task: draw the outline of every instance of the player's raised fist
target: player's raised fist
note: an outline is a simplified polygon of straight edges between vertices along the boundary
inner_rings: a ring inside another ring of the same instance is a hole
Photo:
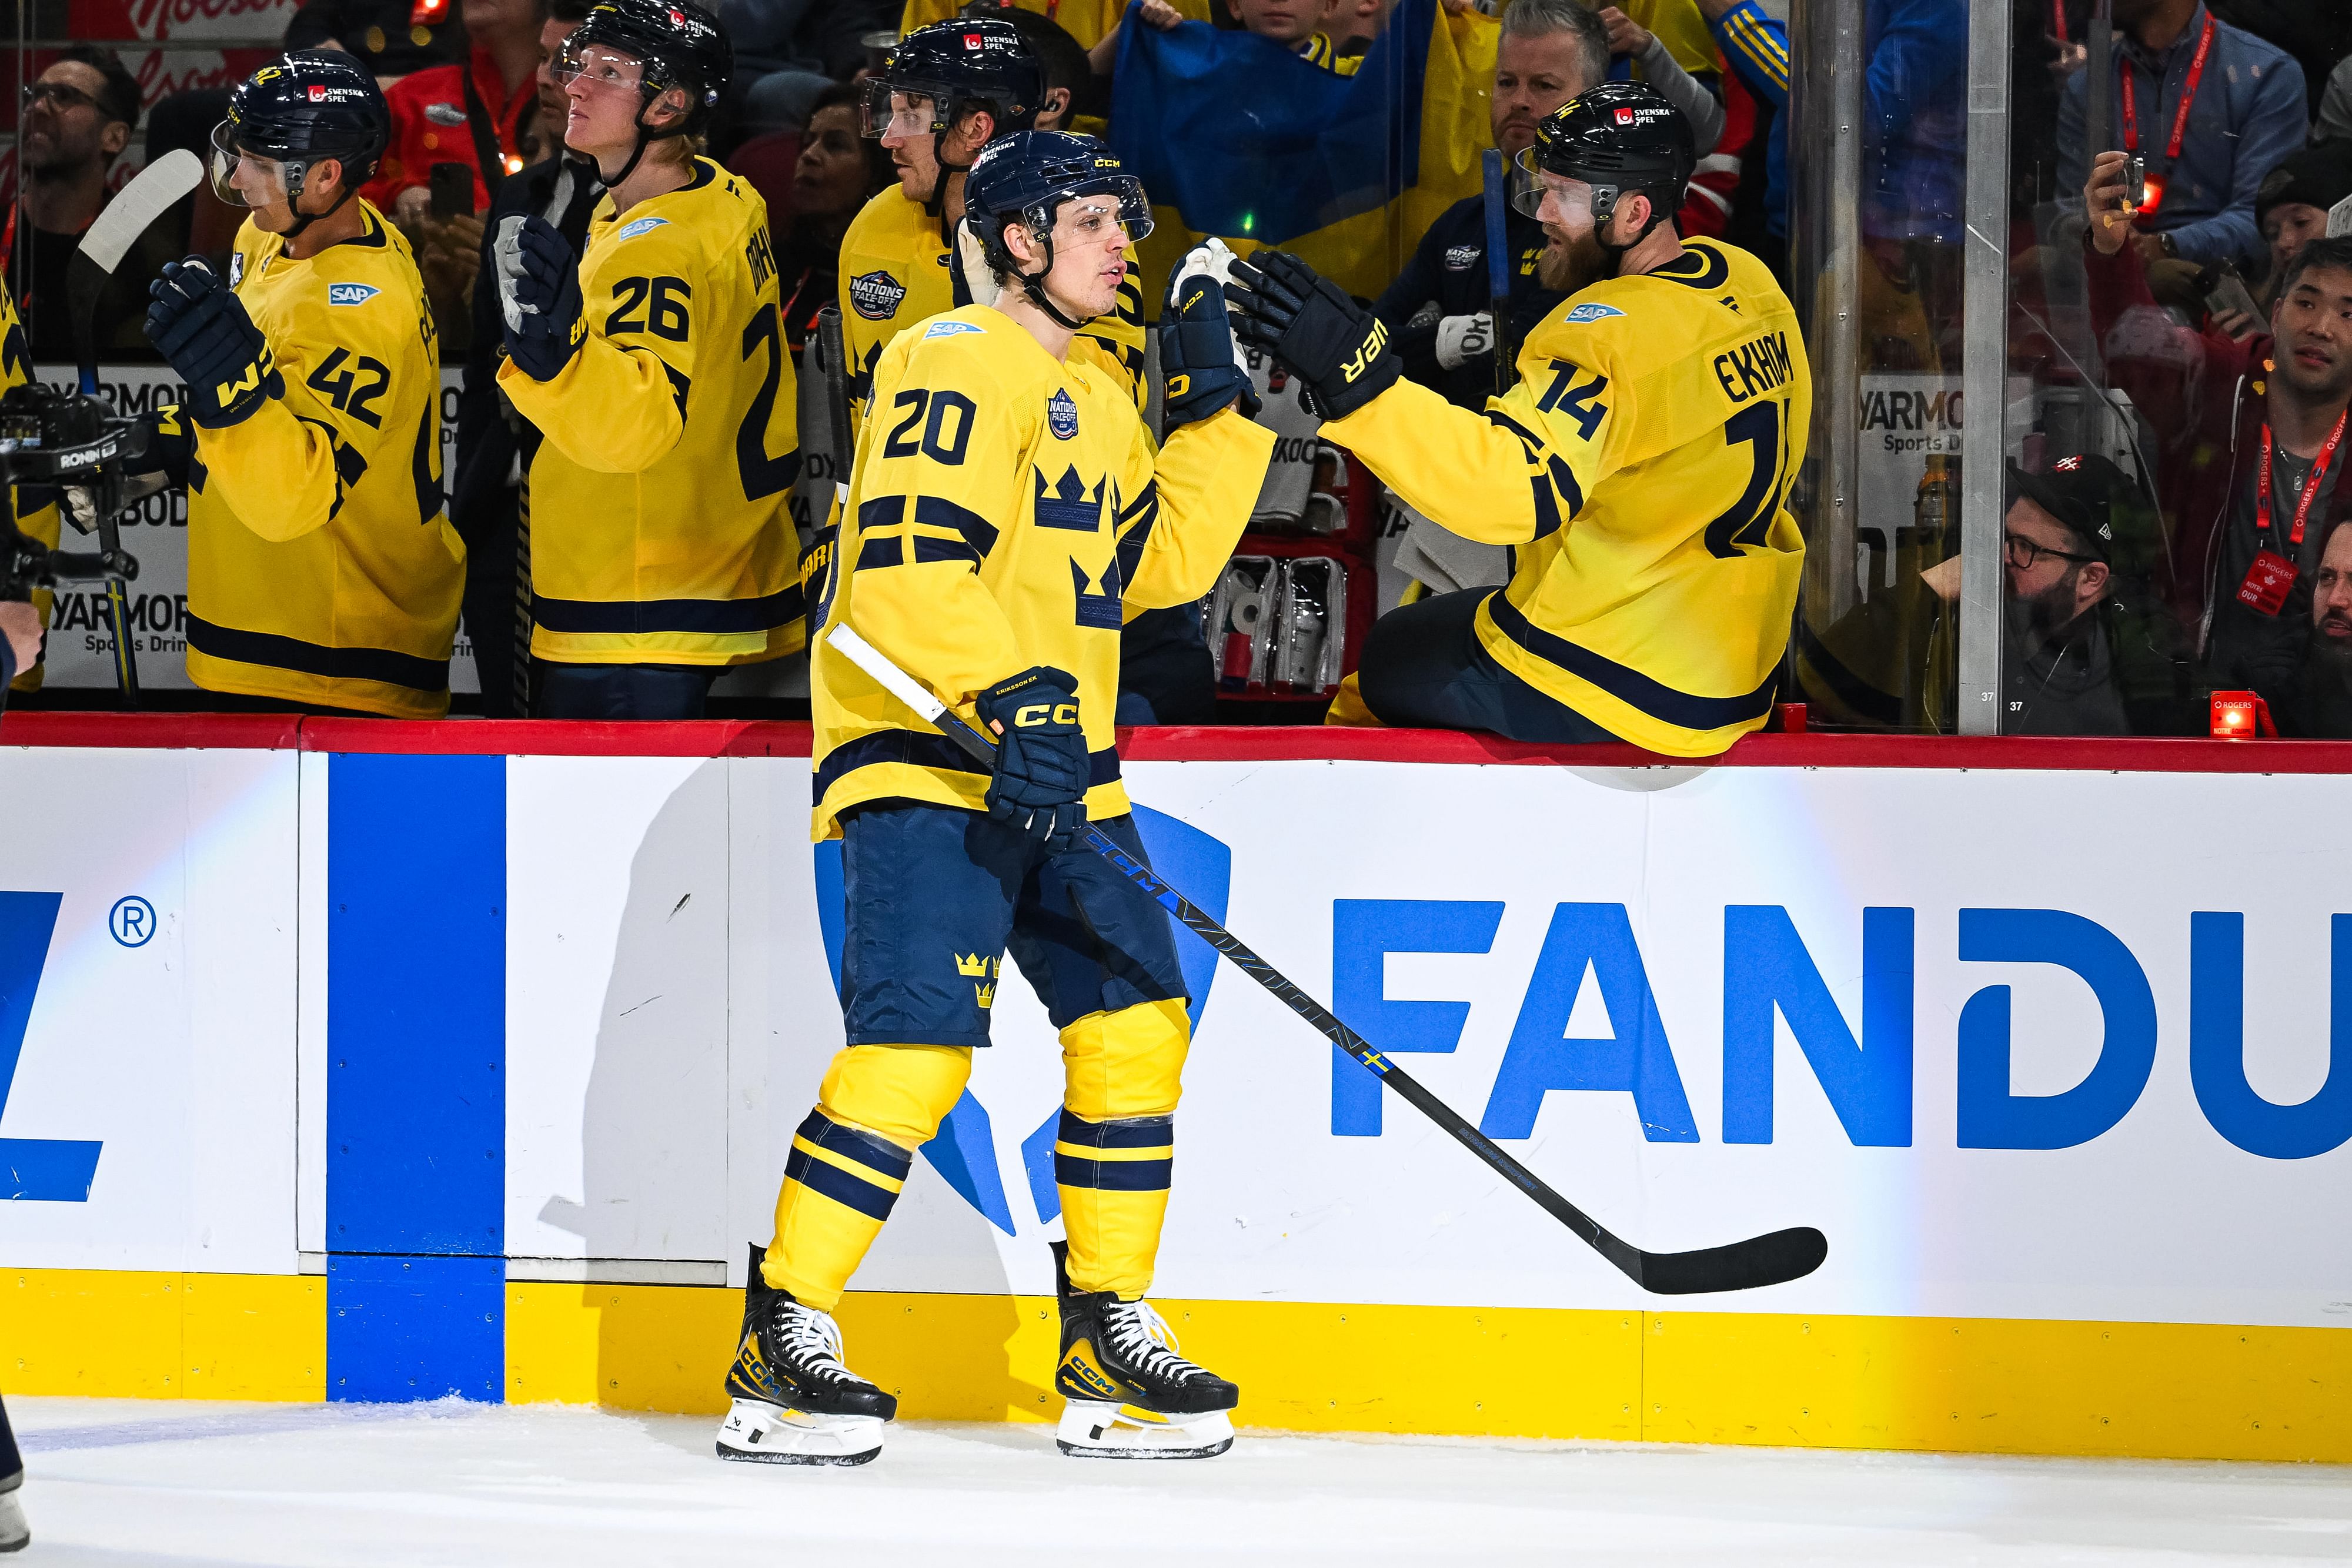
[[[585,336],[578,329],[583,308],[576,257],[555,226],[536,215],[503,218],[495,249],[506,350],[518,367],[537,381],[551,381],[565,368]]]
[[[1236,332],[1244,340],[1273,353],[1306,383],[1318,411],[1328,419],[1343,419],[1388,389],[1402,374],[1402,361],[1391,346],[1388,329],[1370,311],[1296,256],[1271,250],[1233,264],[1228,299],[1237,317]]]

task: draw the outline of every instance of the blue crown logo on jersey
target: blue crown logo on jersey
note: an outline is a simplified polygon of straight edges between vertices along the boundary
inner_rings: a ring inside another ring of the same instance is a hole
[[[1099,529],[1108,479],[1098,480],[1089,492],[1075,466],[1070,466],[1050,490],[1043,470],[1033,470],[1035,483],[1034,514],[1039,527],[1092,533]]]
[[[922,335],[924,340],[941,338],[968,333],[981,333],[983,329],[974,324],[949,319],[941,319],[933,322],[926,328]]]
[[[646,216],[626,225],[620,229],[617,237],[624,240],[635,237],[667,224],[669,220],[657,216]]]
[[[1100,582],[1101,593],[1088,592],[1088,577],[1084,568],[1074,559],[1071,563],[1076,598],[1075,621],[1078,626],[1118,632],[1123,627],[1122,591],[1123,587],[1116,558],[1104,567]]]
[[[1077,411],[1075,402],[1065,389],[1057,389],[1047,403],[1047,418],[1049,430],[1058,439],[1066,441],[1075,437],[1078,429]]]
[[[1625,314],[1622,309],[1601,303],[1586,303],[1576,306],[1569,311],[1564,319],[1567,324],[1586,324],[1613,317],[1621,317]]]
[[[358,306],[375,297],[381,291],[377,287],[355,282],[331,283],[328,292],[328,303],[331,306]]]
[[[849,286],[850,301],[860,316],[870,320],[887,320],[894,316],[908,290],[887,271],[877,270],[854,277]]]
[[[990,1111],[968,1089],[919,1153],[965,1201],[1008,1236],[1019,1232],[1003,1176],[1003,1159]],[[1224,842],[1176,819],[1138,804],[1132,807],[1133,821],[1155,872],[1220,924],[1227,917],[1233,852]],[[815,845],[814,882],[821,934],[836,991],[841,984],[845,912],[841,841]],[[1061,1217],[1052,1155],[1061,1110],[1055,1104],[1018,1144],[1019,1164],[1040,1226]],[[1202,938],[1171,919],[1194,1035],[1197,1039],[1218,965],[1218,956]],[[999,1046],[1054,1050],[1053,1040],[1014,1041],[1000,1036]]]

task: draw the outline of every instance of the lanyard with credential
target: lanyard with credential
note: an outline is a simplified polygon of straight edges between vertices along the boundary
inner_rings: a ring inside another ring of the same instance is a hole
[[[2190,110],[2199,89],[2216,31],[2216,25],[2209,12],[2188,71],[2166,148],[2167,163],[2164,172],[2149,172],[2146,176],[2146,194],[2137,210],[2143,214],[2152,214],[2159,208],[2170,169],[2179,159]],[[2120,107],[2125,151],[2137,153],[2139,142],[2133,68],[2127,57],[2121,70]]]
[[[2308,513],[2326,475],[2352,411],[2341,414],[2318,453],[2297,503],[2289,544],[2299,549],[2305,538]],[[2266,548],[2270,540],[2273,439],[2271,427],[2265,420],[2261,432],[2261,467],[2258,479],[2256,527],[2260,543]]]

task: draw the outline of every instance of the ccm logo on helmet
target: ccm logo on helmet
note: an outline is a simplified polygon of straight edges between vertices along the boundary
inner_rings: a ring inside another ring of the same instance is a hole
[[[1067,725],[1076,724],[1078,719],[1078,710],[1075,703],[1057,705],[1027,705],[1014,711],[1014,725],[1019,727],[1034,727],[1048,723],[1049,716],[1052,722]]]

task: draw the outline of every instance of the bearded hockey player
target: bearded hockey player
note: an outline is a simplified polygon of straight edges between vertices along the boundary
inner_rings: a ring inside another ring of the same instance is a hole
[[[183,406],[195,430],[189,481],[187,673],[197,686],[294,706],[420,718],[443,715],[463,575],[464,547],[442,512],[436,331],[407,243],[356,190],[373,173],[388,135],[389,116],[376,82],[347,54],[290,53],[240,84],[213,137],[212,180],[216,194],[252,214],[238,232],[226,283],[197,258],[166,266],[152,288],[146,334],[187,386]]]
[[[722,99],[732,51],[714,18],[691,0],[603,0],[566,40],[557,71],[570,103],[566,146],[597,161],[605,188],[577,262],[557,229],[538,215],[506,218],[498,245],[507,357],[497,385],[544,435],[528,473],[537,712],[556,718],[679,719],[701,716],[710,683],[727,665],[775,656],[799,645],[803,604],[789,500],[799,461],[794,375],[780,329],[774,258],[763,200],[751,187],[694,152],[693,141]]]
[[[1293,256],[1265,253],[1232,268],[1242,337],[1268,348],[1307,382],[1329,417],[1322,436],[1349,448],[1412,507],[1464,538],[1515,548],[1510,582],[1429,599],[1378,621],[1333,716],[1337,723],[1363,712],[1386,724],[1486,730],[1532,742],[1629,741],[1672,756],[1713,756],[1766,720],[1790,622],[1804,549],[1784,496],[1801,458],[1810,413],[1810,376],[1791,306],[1760,262],[1731,246],[1679,238],[1669,218],[1696,162],[1690,131],[1682,113],[1643,85],[1610,82],[1574,99],[1539,123],[1535,145],[1518,154],[1520,201],[1545,224],[1542,283],[1569,293],[1521,347],[1518,386],[1475,413],[1406,381],[1381,324]]]
[[[993,286],[974,238],[960,245],[956,234],[965,211],[965,181],[975,156],[989,141],[1031,127],[1047,91],[1045,68],[1013,25],[988,17],[941,22],[909,33],[866,85],[862,129],[889,152],[899,183],[874,196],[853,222],[840,250],[838,275],[845,341],[856,382],[852,400],[855,418],[864,418],[866,385],[885,347],[905,328],[958,306],[986,302]],[[1073,347],[1076,356],[1108,367],[1139,404],[1144,355],[1139,296],[1131,280],[1123,285],[1115,309],[1090,322]]]
[[[1025,131],[985,148],[970,175],[970,215],[1001,291],[997,307],[963,306],[903,334],[880,357],[839,541],[812,612],[820,626],[848,625],[999,742],[993,774],[983,773],[827,643],[814,639],[815,835],[841,838],[848,900],[842,991],[847,1038],[792,1144],[770,1248],[755,1250],[720,1456],[801,1463],[860,1463],[877,1452],[896,1400],[848,1369],[832,1311],[988,1038],[1006,946],[1060,1030],[1066,1086],[1055,1160],[1068,1239],[1058,1387],[1069,1402],[1058,1435],[1065,1453],[1202,1458],[1228,1447],[1236,1387],[1178,1355],[1165,1324],[1145,1301],[1169,1195],[1175,1112],[1189,1036],[1186,998],[1166,915],[1075,838],[1089,820],[1139,860],[1145,854],[1121,788],[1112,727],[1121,621],[1138,609],[1194,601],[1211,587],[1245,525],[1273,441],[1234,406],[1247,392],[1213,278],[1182,276],[1160,330],[1171,434],[1159,454],[1118,378],[1071,347],[1079,328],[1116,308],[1130,247],[1150,226],[1142,189],[1093,138]]]

